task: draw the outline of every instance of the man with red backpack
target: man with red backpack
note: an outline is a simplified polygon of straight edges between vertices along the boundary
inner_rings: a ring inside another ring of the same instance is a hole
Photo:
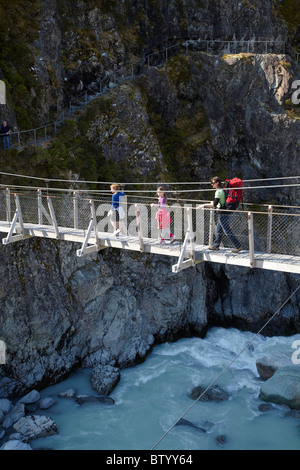
[[[233,233],[230,227],[230,214],[237,209],[242,197],[242,190],[240,189],[243,185],[242,180],[235,178],[232,180],[226,180],[225,184],[226,192],[222,187],[222,183],[220,178],[217,176],[211,179],[211,185],[216,189],[214,201],[208,204],[199,205],[197,208],[212,208],[218,209],[218,222],[216,232],[216,237],[212,246],[208,248],[215,251],[219,249],[224,234],[229,238],[235,247],[232,253],[238,253],[242,250],[242,246]],[[227,198],[226,195],[227,190],[228,191]]]
[[[243,181],[239,178],[235,177],[235,178],[226,180],[224,186],[225,192],[227,196],[226,199],[226,208],[229,209],[236,210],[241,202],[242,202],[242,198],[243,192],[241,188],[243,187]]]

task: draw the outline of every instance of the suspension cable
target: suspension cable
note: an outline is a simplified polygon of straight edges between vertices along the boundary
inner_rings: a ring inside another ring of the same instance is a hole
[[[48,182],[54,182],[82,184],[86,184],[109,185],[115,183],[115,181],[107,182],[92,181],[78,180],[70,180],[60,179],[46,178],[17,174],[12,173],[0,172],[0,175],[7,176],[43,181]],[[210,184],[210,181],[204,182],[190,182],[192,181],[184,182],[161,182],[139,182],[119,183],[122,185],[157,185],[163,184],[166,185],[203,185]],[[289,176],[285,177],[280,177],[260,179],[254,179],[244,180],[244,182],[270,181],[290,179],[299,179],[300,176]]]
[[[222,371],[210,384],[193,403],[165,433],[156,443],[150,450],[154,450],[157,446],[170,432],[178,423],[195,405],[203,396],[217,381],[231,366],[239,357],[251,344],[261,333],[267,326],[290,300],[297,292],[300,288],[300,284],[296,289],[281,306],[263,326],[246,345],[236,356]]]
[[[68,192],[73,192],[77,190],[74,188],[58,188],[40,187],[38,188],[33,186],[11,185],[0,184],[0,187],[5,188],[18,188],[30,190],[35,190],[37,189],[49,191]],[[245,186],[236,189],[247,190],[272,189],[282,188],[280,189],[289,188],[297,188],[300,186],[300,182],[295,184],[274,185],[256,186]],[[163,190],[167,193],[172,193],[183,194],[188,193],[211,192],[215,192],[215,189],[209,188],[203,188],[201,189],[195,189],[175,190],[169,189]],[[108,194],[110,190],[106,189],[95,189],[91,190],[87,189],[80,189],[80,192],[96,193],[101,194]],[[153,189],[143,190],[125,189],[126,193],[146,193],[157,192]],[[202,183],[196,184],[209,184],[211,183]],[[100,183],[103,184],[110,184],[108,183]],[[132,183],[128,183],[129,186]],[[160,183],[156,183],[157,186]],[[48,179],[44,181],[49,181]],[[176,184],[175,182],[171,184]]]

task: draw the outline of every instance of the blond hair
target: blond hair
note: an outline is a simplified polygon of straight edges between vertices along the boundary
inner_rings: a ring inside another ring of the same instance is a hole
[[[113,183],[115,184],[111,184],[110,189],[112,190],[119,191],[121,189],[119,184]]]

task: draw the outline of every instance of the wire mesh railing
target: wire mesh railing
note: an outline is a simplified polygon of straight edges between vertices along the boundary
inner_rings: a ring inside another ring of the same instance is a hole
[[[18,148],[19,150],[26,146],[27,147],[33,146],[35,147],[44,143],[51,140],[55,135],[58,129],[64,122],[65,117],[63,112],[62,115],[56,121],[47,124],[40,127],[31,129],[23,130],[11,131],[9,135],[9,146],[13,148]]]
[[[79,191],[70,191],[58,194],[50,191],[25,191],[13,193],[10,189],[0,189],[0,220],[11,225],[16,211],[16,197],[19,202],[23,224],[33,224],[51,226],[56,225],[58,229],[65,228],[80,230],[85,233],[93,216],[91,209],[91,203],[95,210],[95,227],[99,233],[111,236],[115,229],[110,213],[112,206],[111,196],[107,194],[94,195]],[[250,211],[246,204],[243,210],[238,210],[233,212],[221,211],[227,215],[231,230],[242,246],[243,250],[252,250],[256,253],[270,253],[300,256],[299,236],[300,230],[300,213],[293,213],[292,207],[283,208],[268,206],[263,206],[261,211]],[[170,231],[174,236],[173,246],[183,243],[188,229],[192,235],[193,241],[198,249],[212,244],[216,234],[216,229],[220,212],[213,209],[196,209],[200,202],[183,200],[169,201],[165,209],[170,215]],[[150,197],[126,196],[120,199],[120,203],[123,208],[124,216],[121,220],[122,224],[121,236],[135,237],[142,236],[143,240],[160,241],[161,233],[157,215],[159,208],[156,199]],[[220,248],[234,248],[231,238],[224,234]],[[137,221],[137,207],[139,211],[139,225]]]

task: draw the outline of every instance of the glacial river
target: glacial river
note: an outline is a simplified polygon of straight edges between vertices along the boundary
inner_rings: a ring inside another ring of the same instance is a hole
[[[111,395],[115,401],[115,405],[93,404],[84,404],[80,406],[72,399],[58,398],[57,394],[70,388],[75,388],[78,394],[97,395],[88,381],[92,370],[85,369],[73,374],[66,380],[41,392],[42,397],[53,397],[56,401],[55,406],[41,413],[52,417],[57,424],[59,432],[56,436],[31,441],[32,449],[47,448],[58,450],[151,450],[154,446],[156,450],[276,450],[300,450],[300,420],[288,415],[288,407],[275,405],[266,411],[258,409],[262,402],[259,396],[261,382],[256,367],[256,359],[270,353],[286,352],[292,356],[294,352],[292,345],[300,336],[265,338],[259,335],[218,380],[216,384],[229,394],[229,399],[219,402],[197,402],[183,418],[193,425],[173,425],[195,401],[188,396],[194,387],[209,385],[231,362],[252,338],[255,334],[234,329],[212,328],[204,339],[192,338],[156,346],[144,363],[122,371],[121,380]],[[166,437],[156,445],[167,431]]]

